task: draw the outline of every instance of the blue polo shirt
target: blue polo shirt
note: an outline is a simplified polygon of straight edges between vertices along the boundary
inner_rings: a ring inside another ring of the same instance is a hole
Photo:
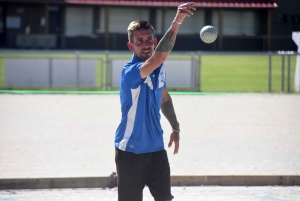
[[[140,69],[143,64],[133,54],[132,60],[125,65],[122,70],[120,82],[120,97],[122,116],[121,121],[117,129],[115,136],[115,146],[124,151],[132,152],[138,154],[159,151],[164,149],[163,132],[160,122],[160,109],[161,105],[163,88],[165,87],[165,81],[166,75],[162,64],[149,75],[146,78],[142,79],[140,75]]]

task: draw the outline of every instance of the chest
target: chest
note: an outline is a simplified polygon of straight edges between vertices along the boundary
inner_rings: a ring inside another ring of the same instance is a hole
[[[154,71],[148,76],[147,77],[144,81],[144,87],[148,88],[150,90],[154,91],[158,91],[162,90],[165,85],[166,81],[166,77],[165,72],[163,67],[161,67],[161,68]]]

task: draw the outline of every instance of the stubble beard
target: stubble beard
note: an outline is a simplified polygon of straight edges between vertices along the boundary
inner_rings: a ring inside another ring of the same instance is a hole
[[[152,53],[153,55],[153,49],[152,51],[151,49],[149,54],[144,54],[143,51],[145,50],[142,50],[138,56],[135,52],[135,55],[139,61],[144,62],[151,57]]]

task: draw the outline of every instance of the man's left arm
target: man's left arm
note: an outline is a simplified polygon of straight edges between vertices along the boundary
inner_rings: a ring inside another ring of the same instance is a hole
[[[174,108],[171,96],[169,94],[166,87],[165,86],[163,90],[162,97],[161,110],[164,115],[167,119],[171,125],[173,131],[172,131],[169,142],[168,147],[171,147],[173,142],[174,142],[175,145],[174,154],[178,153],[179,148],[180,132],[179,123],[178,123]]]

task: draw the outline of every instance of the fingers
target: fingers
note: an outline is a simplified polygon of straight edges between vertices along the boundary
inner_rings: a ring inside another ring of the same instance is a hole
[[[197,4],[193,2],[190,2],[183,4],[178,7],[184,7],[188,9],[195,10],[196,10],[195,5]]]
[[[179,148],[179,142],[178,141],[174,141],[175,146],[174,151],[174,155],[177,154],[178,154]]]
[[[175,148],[174,146],[174,153],[173,151],[174,155],[178,153],[179,149],[179,138],[177,139],[175,139],[175,133],[173,132],[170,137],[170,140],[168,144],[169,149],[172,145],[174,141]]]
[[[169,140],[168,147],[170,148],[172,145],[174,140],[171,136],[170,138],[170,142]]]
[[[185,3],[180,5],[181,6],[195,6],[197,4],[194,2],[189,2]]]
[[[187,16],[190,17],[188,16],[195,14],[191,11],[193,10],[197,10],[196,9],[194,6],[197,4],[193,2],[187,2],[189,3],[182,4],[179,6],[178,7],[179,13],[183,13],[187,15],[185,16]]]

